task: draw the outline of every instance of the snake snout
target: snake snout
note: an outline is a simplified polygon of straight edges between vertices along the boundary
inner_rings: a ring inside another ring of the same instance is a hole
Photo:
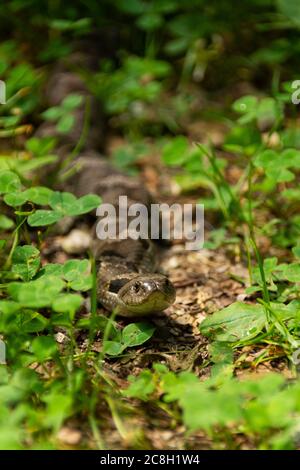
[[[166,278],[163,284],[163,291],[169,294],[171,294],[175,296],[175,288],[171,281],[167,278]]]
[[[175,301],[176,295],[175,287],[167,277],[164,277],[166,278],[160,280],[157,284],[157,289],[161,292],[165,299],[169,304],[170,305]]]

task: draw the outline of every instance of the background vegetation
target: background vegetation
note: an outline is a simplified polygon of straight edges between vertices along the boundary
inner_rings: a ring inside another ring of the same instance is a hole
[[[296,0],[185,0],[113,0],[107,1],[13,0],[1,6],[0,78],[7,84],[7,104],[0,106],[1,282],[0,333],[6,344],[7,364],[0,366],[0,448],[55,448],[60,447],[105,448],[102,430],[111,420],[118,431],[122,448],[148,447],[141,425],[128,426],[128,420],[140,415],[147,405],[168,416],[170,430],[184,424],[182,447],[188,447],[188,436],[201,432],[193,448],[205,447],[289,449],[299,446],[300,391],[294,352],[299,348],[300,219],[299,204],[300,137],[298,107],[292,103],[293,81],[299,79],[300,25],[300,3]],[[158,152],[167,174],[171,174],[182,196],[196,199],[205,204],[207,217],[214,227],[208,234],[206,248],[221,250],[242,260],[248,268],[248,277],[238,279],[245,289],[244,301],[237,302],[207,317],[200,326],[201,333],[209,339],[208,358],[202,369],[210,373],[199,378],[192,370],[175,373],[158,363],[126,381],[115,383],[104,367],[113,355],[117,360],[155,335],[154,327],[146,322],[130,324],[123,328],[97,313],[95,301],[95,268],[92,259],[71,259],[62,264],[45,262],[44,251],[51,226],[66,216],[80,216],[98,206],[100,198],[90,195],[78,200],[70,194],[59,193],[39,183],[39,169],[57,160],[54,137],[38,139],[31,133],[41,122],[50,120],[56,123],[58,133],[69,133],[73,125],[72,112],[81,102],[81,96],[70,95],[60,107],[45,109],[42,90],[47,78],[47,68],[72,51],[72,44],[96,33],[99,44],[99,64],[95,73],[81,70],[89,88],[102,102],[106,118],[107,134],[122,137],[123,145],[114,151],[112,157],[115,163],[129,173],[137,173],[143,156]],[[69,423],[80,429],[84,436],[80,441],[59,440],[60,430]],[[274,371],[258,379],[254,372],[260,363],[270,363]],[[191,137],[191,127],[195,121],[206,124],[199,139]],[[103,339],[100,354],[91,348],[99,330]],[[253,377],[241,379],[235,377],[246,368],[253,371]],[[63,331],[68,339],[65,345],[57,342],[57,331]],[[91,295],[90,315],[79,315]],[[77,343],[81,334],[87,340],[83,350]],[[246,351],[253,352],[252,361],[243,361]]]

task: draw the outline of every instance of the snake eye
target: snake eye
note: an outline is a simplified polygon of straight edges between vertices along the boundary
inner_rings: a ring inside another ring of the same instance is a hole
[[[134,283],[133,287],[133,291],[136,293],[138,293],[140,291],[141,285],[139,282],[135,282],[137,283]]]

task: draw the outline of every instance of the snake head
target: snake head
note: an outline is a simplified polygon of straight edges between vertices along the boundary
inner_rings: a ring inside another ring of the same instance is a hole
[[[174,286],[168,278],[164,275],[150,273],[152,274],[141,274],[128,281],[118,292],[118,313],[125,316],[145,316],[152,313],[161,311],[167,308],[175,301],[176,295]]]

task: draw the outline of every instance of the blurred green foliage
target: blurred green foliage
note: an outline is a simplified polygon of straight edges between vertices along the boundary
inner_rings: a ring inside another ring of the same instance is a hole
[[[280,360],[291,365],[291,374],[297,375],[292,353],[299,348],[300,219],[299,210],[300,133],[296,105],[291,103],[293,80],[298,79],[298,58],[300,51],[300,0],[132,0],[13,0],[2,3],[0,13],[0,79],[6,81],[7,103],[0,106],[1,153],[0,158],[1,229],[0,252],[1,258],[0,339],[5,338],[8,366],[0,365],[0,448],[57,448],[57,431],[71,418],[89,424],[96,447],[103,448],[99,425],[105,402],[127,447],[131,442],[116,409],[125,397],[149,401],[172,417],[172,424],[183,422],[189,431],[204,431],[214,447],[239,448],[238,436],[243,436],[245,447],[287,449],[296,447],[299,430],[299,382],[291,385],[280,375],[269,375],[261,380],[235,380],[234,370],[257,367],[260,363]],[[99,62],[96,71],[78,70],[95,96],[101,101],[110,131],[123,139],[124,144],[111,150],[113,163],[124,171],[137,174],[139,159],[161,155],[160,164],[174,180],[178,192],[191,194],[205,204],[206,213],[214,224],[204,247],[211,250],[225,248],[230,256],[248,265],[248,278],[232,275],[244,288],[245,302],[239,301],[206,317],[200,327],[201,333],[209,338],[208,357],[199,370],[211,365],[211,378],[201,381],[191,372],[172,373],[160,364],[129,379],[130,387],[123,391],[102,368],[104,358],[123,356],[152,337],[155,329],[148,323],[129,324],[122,331],[116,322],[97,314],[95,298],[96,273],[93,260],[77,259],[42,265],[49,227],[62,219],[87,213],[101,203],[98,196],[88,195],[78,199],[70,193],[55,191],[39,184],[39,169],[57,161],[55,137],[26,137],[41,120],[54,123],[59,134],[70,133],[74,124],[73,112],[82,104],[82,95],[70,94],[58,105],[45,110],[41,90],[47,67],[66,57],[88,38],[96,45]],[[191,139],[190,127],[200,122],[208,124],[198,139]],[[210,141],[214,123],[222,124],[222,139],[215,144]],[[100,354],[91,348],[100,330],[103,342]],[[76,342],[79,335],[88,336],[86,351],[82,351]],[[260,251],[265,239],[279,256]],[[54,338],[58,328],[64,332],[66,342],[61,344]],[[86,296],[90,290],[92,301],[89,309]],[[89,312],[81,317],[83,305]]]

